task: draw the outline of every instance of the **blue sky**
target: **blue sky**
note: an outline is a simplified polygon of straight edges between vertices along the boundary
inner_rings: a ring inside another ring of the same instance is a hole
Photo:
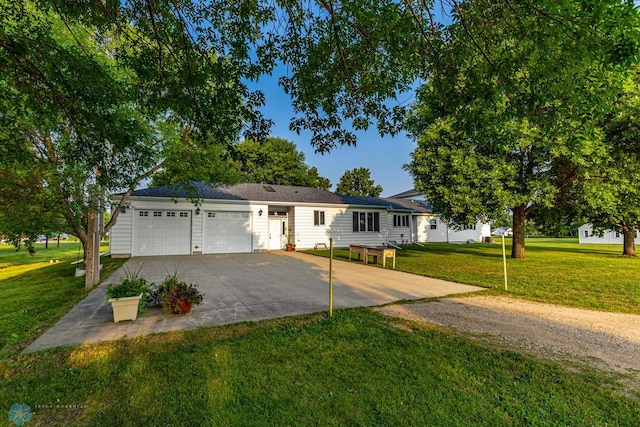
[[[291,100],[278,85],[277,78],[287,70],[278,66],[273,77],[263,76],[258,84],[249,84],[250,89],[259,89],[266,95],[266,105],[262,110],[265,116],[275,121],[270,135],[284,138],[295,143],[299,151],[305,153],[307,165],[318,167],[319,174],[330,179],[333,191],[346,170],[362,167],[368,168],[375,183],[383,187],[382,196],[389,196],[414,188],[413,179],[403,168],[404,164],[410,162],[416,143],[403,134],[392,137],[380,137],[374,128],[366,132],[359,132],[356,146],[337,147],[327,154],[316,154],[314,148],[310,146],[311,133],[297,135],[289,130],[289,123],[293,115]],[[446,25],[451,23],[450,6],[445,2],[436,2],[433,12],[436,20]],[[413,101],[413,94],[404,94],[400,101],[403,105]]]
[[[404,135],[399,135],[395,137],[380,137],[374,128],[366,132],[358,132],[358,145],[337,147],[328,153],[322,154],[315,153],[315,149],[310,145],[311,133],[305,133],[297,134],[289,130],[289,123],[293,115],[290,98],[277,83],[279,68],[272,78],[268,76],[261,78],[259,84],[251,84],[249,88],[262,90],[266,97],[266,105],[262,109],[264,115],[274,121],[271,132],[272,136],[284,138],[295,143],[299,151],[305,153],[307,165],[317,167],[320,175],[330,179],[333,191],[346,170],[362,167],[368,168],[375,183],[383,187],[383,196],[390,196],[413,188],[413,181],[409,174],[403,170],[403,165],[411,160],[410,155],[416,144]]]

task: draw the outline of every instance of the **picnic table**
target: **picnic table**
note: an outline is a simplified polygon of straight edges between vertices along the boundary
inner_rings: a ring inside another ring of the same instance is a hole
[[[368,257],[373,255],[373,263],[377,264],[378,260],[378,256],[382,258],[382,266],[385,267],[386,265],[386,258],[391,256],[392,260],[392,268],[396,269],[395,268],[395,249],[384,247],[374,246],[370,246],[355,244],[357,245],[349,245],[349,260],[353,259],[352,258],[352,253],[356,253],[358,256],[358,260],[360,260],[363,254],[363,261],[366,265],[368,262]]]

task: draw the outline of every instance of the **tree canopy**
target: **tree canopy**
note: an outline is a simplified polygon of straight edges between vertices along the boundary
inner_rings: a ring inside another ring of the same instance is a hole
[[[331,188],[331,183],[327,178],[321,177],[315,167],[311,168],[305,163],[305,154],[298,150],[293,142],[278,137],[268,137],[264,141],[252,140],[245,140],[238,143],[234,148],[235,156],[238,163],[238,169],[241,176],[239,180],[246,182],[285,185],[295,185],[326,189]]]
[[[340,144],[355,144],[355,132],[375,125],[381,133],[394,134],[404,126],[407,105],[397,97],[424,81],[419,103],[431,106],[418,112],[423,124],[412,128],[416,136],[428,133],[436,113],[444,117],[438,124],[481,140],[495,137],[494,150],[509,158],[545,151],[553,158],[567,158],[570,163],[548,162],[544,155],[519,165],[546,171],[549,179],[560,181],[588,165],[586,154],[598,155],[600,134],[592,129],[592,116],[604,114],[619,79],[613,72],[636,55],[639,27],[632,1],[544,1],[536,2],[444,1],[418,3],[393,1],[299,2],[262,0],[189,2],[69,0],[10,0],[0,3],[0,171],[17,171],[16,177],[33,177],[71,233],[80,237],[87,255],[96,234],[106,231],[117,219],[118,208],[103,231],[97,218],[109,193],[123,192],[122,204],[138,183],[156,173],[164,184],[206,174],[206,179],[218,183],[236,179],[228,163],[238,139],[262,141],[269,133],[270,122],[261,112],[265,95],[249,89],[249,83],[271,73],[279,60],[288,68],[280,83],[292,97],[295,116],[290,124],[293,131],[312,130],[311,144],[322,152]],[[551,185],[530,186],[512,180],[501,194],[523,190],[520,200],[488,201],[490,205],[523,206],[531,193],[537,196],[530,204],[548,201]],[[440,7],[453,10],[451,27],[438,22],[434,12]],[[10,208],[27,212],[36,199],[17,200]],[[515,177],[518,164],[502,159],[502,165]],[[475,184],[486,186],[488,181],[475,177]],[[317,186],[329,184],[317,176]]]
[[[636,65],[626,80],[622,91],[614,104],[613,109],[604,121],[603,130],[609,155],[599,164],[597,169],[590,170],[575,186],[574,192],[580,197],[573,196],[571,202],[566,195],[562,199],[566,205],[570,203],[576,212],[591,222],[596,233],[601,233],[605,230],[616,230],[622,232],[624,237],[623,254],[636,256],[634,240],[636,236],[636,230],[640,229],[640,125],[638,121],[640,114],[640,70]]]
[[[630,14],[610,4],[595,8],[579,2],[542,2],[536,6],[528,3],[490,2],[464,2],[454,11],[455,23],[445,30],[446,36],[437,51],[440,64],[447,64],[420,88],[411,123],[411,130],[418,143],[407,168],[436,211],[449,221],[461,225],[505,216],[508,210],[512,211],[514,240],[512,258],[524,258],[525,218],[537,206],[552,206],[557,193],[607,159],[608,153],[602,128],[603,121],[621,88],[629,58],[620,49],[615,17],[637,20],[637,13]],[[567,20],[541,19],[541,14],[557,14]],[[586,26],[596,30],[585,33]]]
[[[370,178],[370,169],[361,167],[346,171],[341,177],[336,189],[337,194],[352,196],[356,196],[379,197],[383,190],[381,186],[375,184],[373,179]]]

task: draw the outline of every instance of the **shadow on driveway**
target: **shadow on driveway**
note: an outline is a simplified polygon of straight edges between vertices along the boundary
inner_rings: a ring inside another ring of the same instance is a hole
[[[112,340],[163,332],[248,321],[253,321],[328,310],[329,298],[329,259],[301,253],[278,251],[264,253],[181,256],[136,257],[131,259],[90,294],[55,325],[32,343],[24,352],[32,352],[59,346]],[[334,260],[334,309],[378,305],[396,301],[438,297],[483,290],[483,288],[461,284],[350,262]],[[114,323],[110,304],[104,300],[107,285],[122,280],[125,268],[135,271],[140,267],[142,277],[154,282],[161,282],[166,276],[178,271],[184,281],[198,284],[204,296],[203,302],[186,315],[165,314],[161,309],[152,309],[138,317],[137,321]]]

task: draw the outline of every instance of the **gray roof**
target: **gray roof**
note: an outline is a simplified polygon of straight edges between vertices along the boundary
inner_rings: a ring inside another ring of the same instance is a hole
[[[422,213],[429,214],[433,213],[432,208],[423,202],[413,200],[409,199],[399,198],[387,198],[383,199],[398,205],[402,206],[406,209],[411,210],[418,213]]]
[[[391,196],[388,198],[395,198],[393,199],[400,198],[412,198],[418,196],[422,196],[422,192],[419,191],[415,189],[411,189]]]
[[[265,202],[325,204],[380,207],[395,210],[414,210],[418,212],[424,212],[424,207],[418,203],[408,200],[384,198],[339,195],[328,191],[309,187],[244,183],[231,186],[212,187],[202,183],[195,183],[194,186],[200,198],[204,200],[239,200]],[[184,199],[189,197],[183,186],[179,185],[155,187],[137,190],[132,193],[131,197],[147,197]]]

